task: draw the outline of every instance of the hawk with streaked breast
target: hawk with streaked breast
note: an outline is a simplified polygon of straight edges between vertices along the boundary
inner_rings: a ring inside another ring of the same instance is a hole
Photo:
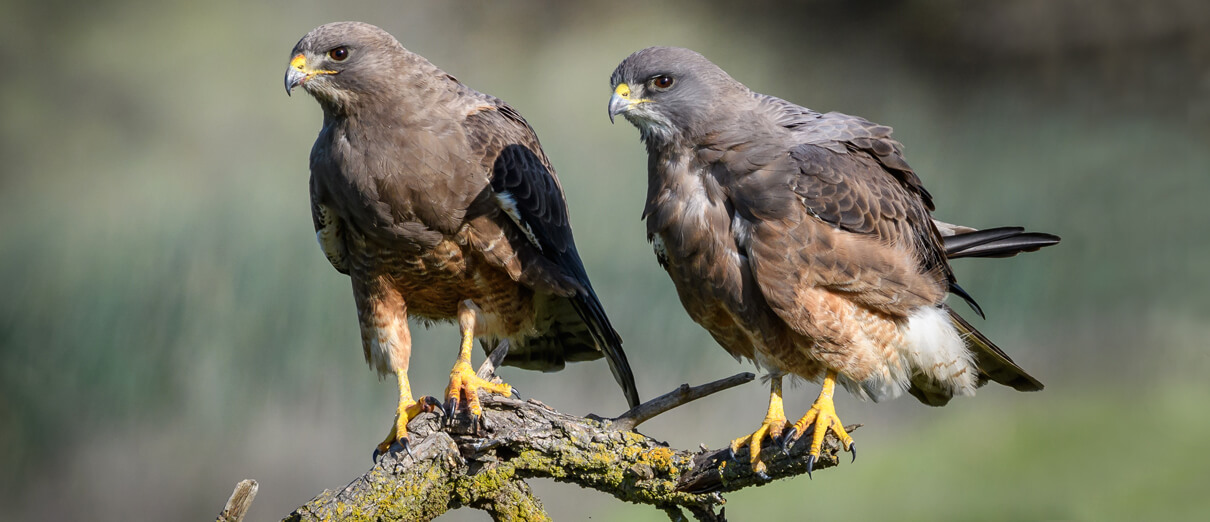
[[[906,390],[926,404],[942,406],[954,395],[970,395],[988,379],[1024,391],[1040,390],[1043,386],[943,302],[949,291],[960,295],[979,311],[971,297],[958,286],[946,257],[1003,257],[1057,243],[1058,237],[1009,227],[979,231],[932,221],[933,200],[903,156],[888,127],[839,113],[822,114],[774,97],[753,92],[695,51],[657,46],[633,53],[616,68],[611,79],[610,119],[620,114],[637,127],[648,152],[648,194],[643,216],[658,259],[671,276],[686,311],[732,355],[756,361],[772,374],[768,415],[755,433],[732,441],[732,450],[748,445],[754,470],[764,473],[759,451],[766,436],[787,444],[813,429],[807,470],[815,463],[826,431],[833,430],[847,451],[854,448],[834,409],[832,397],[837,382],[859,397],[876,401],[896,397]],[[782,378],[788,374],[824,384],[812,408],[788,429],[782,403]]]
[[[566,362],[606,358],[631,407],[639,403],[633,377],[620,342],[593,290],[576,249],[561,186],[530,125],[503,101],[470,89],[417,54],[407,51],[387,32],[366,23],[344,22],[323,25],[306,34],[294,47],[285,80],[287,92],[300,86],[318,101],[323,111],[323,125],[310,154],[312,213],[319,243],[333,267],[351,278],[366,361],[381,375],[395,374],[399,382],[399,403],[392,429],[375,453],[385,452],[398,440],[406,449],[408,420],[440,403],[429,397],[414,399],[406,376],[412,348],[408,317],[429,321],[457,321],[463,341],[445,393],[447,412],[463,401],[474,416],[482,414],[476,390],[510,394],[512,386],[478,379],[470,365],[473,339],[510,342],[505,364],[548,371],[560,369]]]

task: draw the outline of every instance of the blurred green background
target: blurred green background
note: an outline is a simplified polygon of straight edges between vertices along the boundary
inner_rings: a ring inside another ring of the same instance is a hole
[[[775,516],[980,520],[1188,520],[1210,514],[1206,455],[1210,449],[1210,298],[1210,4],[1200,1],[1053,0],[842,2],[450,2],[83,3],[54,1],[0,3],[0,41],[7,52],[0,77],[0,518],[7,520],[202,520],[215,516],[238,479],[255,478],[262,485],[249,520],[278,519],[325,488],[340,487],[365,470],[394,408],[394,382],[377,380],[362,360],[348,280],[330,267],[317,248],[308,214],[307,155],[321,120],[317,104],[304,94],[286,98],[281,85],[291,46],[314,25],[347,18],[373,22],[466,83],[511,102],[536,128],[564,183],[583,260],[625,344],[644,397],[744,370],[688,319],[649,250],[639,218],[645,189],[645,155],[634,128],[606,117],[609,73],[631,51],[657,44],[693,47],[754,89],[824,111],[839,110],[892,126],[937,202],[939,219],[980,227],[1014,224],[1063,235],[1061,246],[1015,259],[959,262],[959,278],[989,314],[978,326],[1049,387],[1029,395],[992,387],[938,410],[905,399],[873,406],[841,394],[838,406],[863,449],[856,464],[729,495],[726,513],[735,521]],[[642,431],[681,447],[718,446],[757,427],[767,391],[755,382],[676,410],[645,425]],[[550,375],[503,369],[507,381],[566,412],[617,414],[625,403],[601,361]],[[556,520],[664,520],[663,513],[562,484],[534,481]],[[417,331],[411,376],[416,393],[440,393],[457,350],[453,327]],[[786,395],[789,416],[804,412],[818,389],[800,384]],[[458,511],[442,520],[487,520],[481,512]]]

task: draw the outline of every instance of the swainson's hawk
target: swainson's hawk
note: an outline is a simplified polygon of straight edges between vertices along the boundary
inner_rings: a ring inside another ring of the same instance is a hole
[[[400,399],[391,432],[377,449],[383,453],[398,439],[406,449],[408,420],[438,403],[429,397],[414,400],[406,377],[412,348],[408,317],[429,321],[457,321],[463,338],[446,393],[446,408],[451,411],[462,399],[473,414],[482,414],[476,389],[509,395],[513,388],[477,378],[470,364],[473,339],[510,342],[506,364],[547,371],[560,370],[566,362],[606,358],[631,407],[639,401],[633,378],[618,336],[595,295],[576,249],[561,186],[531,127],[515,110],[500,100],[467,87],[420,56],[406,50],[386,31],[365,23],[345,22],[323,25],[309,32],[294,46],[285,79],[287,91],[300,86],[321,104],[324,122],[310,154],[311,209],[318,240],[331,265],[351,278],[366,361],[381,375],[396,374]]]
[[[832,397],[836,381],[860,397],[877,401],[896,397],[906,390],[926,404],[943,406],[953,395],[970,395],[989,379],[1023,391],[1040,390],[1043,386],[942,302],[951,291],[974,303],[956,283],[946,257],[1002,257],[1056,243],[1059,238],[1008,227],[981,231],[941,224],[951,237],[945,238],[931,218],[932,198],[903,156],[888,127],[839,113],[822,114],[774,97],[753,92],[695,51],[658,47],[641,50],[626,58],[611,75],[610,117],[621,114],[638,128],[648,151],[648,194],[643,216],[658,259],[670,275],[686,310],[732,355],[754,360],[772,374],[768,414],[756,433],[734,440],[732,449],[749,444],[754,470],[764,472],[759,457],[763,437],[780,438],[788,425],[780,402],[782,378],[787,374],[824,383],[815,405],[784,434],[783,445],[813,429],[809,465],[813,465],[826,431],[831,428],[848,451],[853,445],[835,412]]]

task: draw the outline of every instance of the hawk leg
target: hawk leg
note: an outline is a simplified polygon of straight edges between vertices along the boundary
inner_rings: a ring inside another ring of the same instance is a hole
[[[854,441],[847,433],[836,413],[833,402],[833,397],[837,375],[835,371],[828,369],[820,394],[811,408],[802,418],[795,423],[785,438],[783,444],[788,445],[803,435],[806,431],[808,424],[812,425],[812,437],[809,452],[807,471],[809,476],[817,458],[820,454],[824,438],[829,428],[837,436],[846,451],[851,451],[854,461],[856,453]]]
[[[406,370],[396,370],[399,390],[399,397],[395,419],[391,429],[386,438],[377,446],[373,456],[375,460],[381,455],[387,452],[397,440],[404,450],[410,453],[407,425],[410,420],[422,413],[435,410],[441,403],[431,396],[421,397],[420,401],[413,400]]]
[[[777,375],[771,379],[771,390],[767,415],[759,428],[751,434],[731,441],[730,448],[732,455],[742,447],[746,445],[749,447],[750,463],[754,472],[760,476],[767,478],[766,471],[767,467],[760,457],[762,442],[766,435],[773,440],[777,440],[781,435],[787,423],[783,408],[782,397],[782,375]]]
[[[480,389],[507,396],[513,394],[513,388],[508,384],[491,382],[479,377],[471,365],[471,356],[473,345],[476,319],[481,310],[468,300],[459,304],[458,318],[461,335],[461,345],[458,359],[451,370],[449,384],[446,390],[445,412],[450,415],[457,411],[460,401],[465,398],[467,410],[477,418],[482,417],[482,408],[477,394]]]

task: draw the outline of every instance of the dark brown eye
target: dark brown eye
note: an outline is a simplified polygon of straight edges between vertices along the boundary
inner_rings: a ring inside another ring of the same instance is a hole
[[[661,90],[670,88],[674,84],[674,80],[672,77],[664,75],[656,76],[650,80],[650,84],[654,87]]]
[[[333,60],[338,62],[346,60],[348,58],[349,52],[347,48],[343,46],[328,51],[328,57]]]

